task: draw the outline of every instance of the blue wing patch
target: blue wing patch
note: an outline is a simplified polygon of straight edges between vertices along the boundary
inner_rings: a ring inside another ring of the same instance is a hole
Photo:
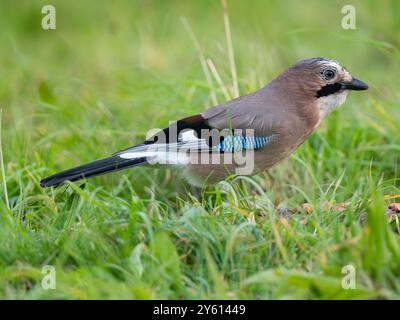
[[[257,150],[263,148],[274,138],[274,134],[270,136],[263,136],[259,137],[249,136],[250,137],[244,136],[231,136],[225,137],[223,141],[222,141],[215,147],[218,151],[223,152],[237,152],[250,149]]]

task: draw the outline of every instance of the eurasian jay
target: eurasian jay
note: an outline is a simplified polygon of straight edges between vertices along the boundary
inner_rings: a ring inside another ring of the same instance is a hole
[[[213,107],[208,109],[202,113],[179,120],[149,138],[142,143],[116,153],[109,157],[76,167],[45,178],[40,183],[42,187],[58,186],[68,181],[74,181],[142,165],[158,165],[178,168],[182,174],[191,184],[199,186],[220,181],[232,175],[252,175],[270,168],[293,153],[320,124],[327,115],[345,102],[349,90],[368,90],[367,84],[352,77],[350,73],[336,61],[323,58],[311,58],[299,61],[268,84],[257,91]]]

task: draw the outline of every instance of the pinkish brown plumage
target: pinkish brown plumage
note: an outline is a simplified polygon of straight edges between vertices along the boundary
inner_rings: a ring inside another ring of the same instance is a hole
[[[168,165],[179,169],[187,180],[193,184],[198,185],[220,181],[233,174],[252,174],[269,169],[293,153],[319,125],[329,113],[344,103],[349,90],[364,90],[368,88],[366,84],[352,77],[350,73],[336,61],[322,58],[313,58],[300,61],[281,74],[267,85],[257,91],[209,109],[200,114],[179,120],[169,127],[159,132],[143,143],[124,150],[104,159],[58,173],[41,181],[42,187],[57,186],[67,181],[73,181],[140,165]],[[251,161],[251,171],[243,172],[243,159]],[[217,133],[211,136],[203,135],[205,131]]]

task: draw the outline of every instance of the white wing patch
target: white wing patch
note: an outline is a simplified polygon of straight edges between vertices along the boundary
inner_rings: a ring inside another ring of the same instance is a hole
[[[258,137],[248,136],[230,136],[226,137],[218,144],[212,147],[207,144],[205,139],[199,139],[196,135],[194,131],[185,131],[180,134],[178,142],[170,143],[156,143],[136,146],[126,150],[118,154],[119,157],[125,159],[133,159],[143,157],[148,158],[148,163],[171,164],[185,164],[189,163],[191,154],[206,152],[208,153],[237,152],[244,150],[256,150],[261,149],[275,139],[276,135]]]

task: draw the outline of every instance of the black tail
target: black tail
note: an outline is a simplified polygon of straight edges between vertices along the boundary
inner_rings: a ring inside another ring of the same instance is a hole
[[[123,159],[118,156],[114,156],[99,160],[86,164],[67,170],[61,172],[43,179],[40,181],[40,185],[43,187],[59,186],[67,181],[76,181],[82,179],[96,176],[115,171],[117,171],[143,164],[145,164],[147,161],[145,157],[133,159]]]

